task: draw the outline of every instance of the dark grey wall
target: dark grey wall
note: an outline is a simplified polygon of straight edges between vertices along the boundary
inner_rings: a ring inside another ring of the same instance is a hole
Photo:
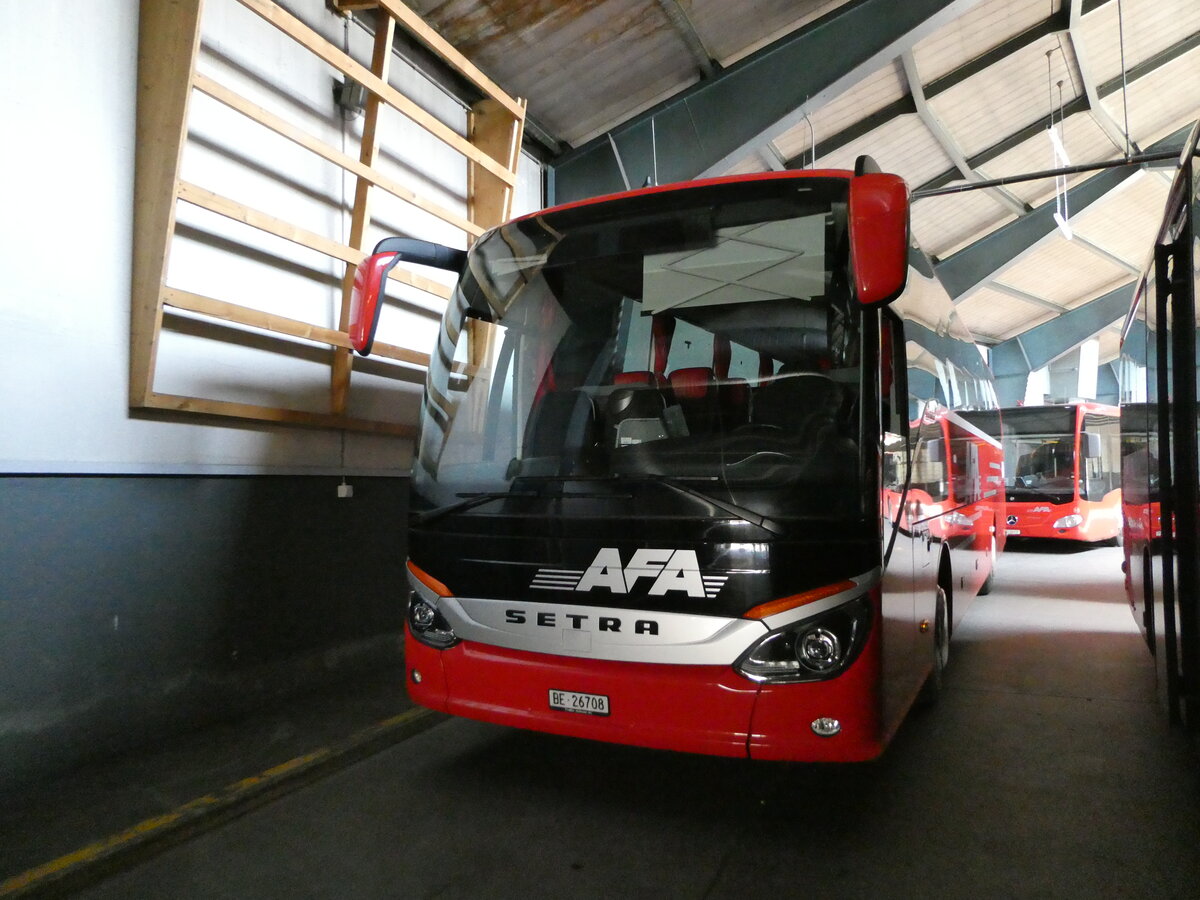
[[[403,605],[407,479],[355,478],[353,498],[339,500],[334,477],[42,477],[0,476],[0,787],[147,742],[373,668],[397,664]]]

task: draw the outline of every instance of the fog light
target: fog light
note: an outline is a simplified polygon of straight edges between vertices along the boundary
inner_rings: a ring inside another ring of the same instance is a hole
[[[841,729],[840,721],[835,718],[827,717],[822,717],[814,720],[811,724],[811,729],[817,735],[823,737],[831,737],[837,735]]]
[[[1058,529],[1065,529],[1080,526],[1083,522],[1083,517],[1078,514],[1073,514],[1061,518],[1054,522],[1052,527]]]

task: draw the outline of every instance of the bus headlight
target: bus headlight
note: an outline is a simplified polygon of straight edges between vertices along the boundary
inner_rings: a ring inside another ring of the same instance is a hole
[[[1073,514],[1061,518],[1055,521],[1052,527],[1056,529],[1064,529],[1076,527],[1083,524],[1083,517],[1078,514]]]
[[[793,683],[823,680],[834,677],[846,669],[857,657],[865,641],[871,618],[871,608],[868,598],[861,597],[813,617],[789,625],[768,634],[753,645],[735,664],[736,671],[748,678],[759,683]]]
[[[836,666],[841,658],[841,642],[836,633],[824,627],[816,626],[803,632],[796,642],[795,654],[802,667],[814,672],[824,672]]]
[[[436,649],[446,649],[456,644],[459,640],[442,614],[432,605],[425,600],[412,595],[409,601],[407,618],[410,632],[416,640]]]

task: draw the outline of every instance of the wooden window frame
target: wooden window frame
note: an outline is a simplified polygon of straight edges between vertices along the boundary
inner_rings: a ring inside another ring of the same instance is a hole
[[[361,64],[271,0],[236,0],[324,63],[366,88],[368,92],[359,158],[353,158],[196,70],[204,0],[142,0],[140,6],[136,174],[135,179],[129,407],[293,425],[412,437],[413,423],[355,418],[347,415],[354,361],[347,331],[353,270],[369,251],[363,244],[369,226],[371,194],[381,190],[464,232],[467,243],[509,218],[524,126],[525,102],[508,96],[400,0],[333,3],[345,15],[352,9],[375,9],[377,24],[371,66]],[[181,159],[187,139],[189,103],[193,92],[199,92],[356,177],[348,241],[341,242],[181,179]],[[168,286],[166,278],[179,203],[200,207],[345,263],[338,329],[333,329]],[[283,341],[319,342],[329,346],[330,386],[328,408],[323,412],[162,393],[154,388],[164,316],[171,309],[261,331]],[[374,166],[379,150],[378,123],[384,106],[395,110],[464,157],[467,168],[467,215],[461,215],[399,184]],[[485,98],[470,108],[465,138],[387,83],[395,28],[402,26],[481,91]],[[376,341],[372,355],[399,369],[426,368],[429,354]],[[445,301],[451,292],[444,285],[397,265],[390,277]]]

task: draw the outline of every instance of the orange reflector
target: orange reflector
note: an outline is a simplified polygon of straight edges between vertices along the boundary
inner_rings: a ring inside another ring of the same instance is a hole
[[[856,583],[851,581],[844,581],[765,603],[755,607],[743,614],[743,618],[754,619],[763,619],[791,609],[796,608],[856,587]]]
[[[407,567],[414,577],[439,596],[445,597],[452,596],[452,592],[442,583],[426,573],[416,566],[410,561],[407,561]]]

